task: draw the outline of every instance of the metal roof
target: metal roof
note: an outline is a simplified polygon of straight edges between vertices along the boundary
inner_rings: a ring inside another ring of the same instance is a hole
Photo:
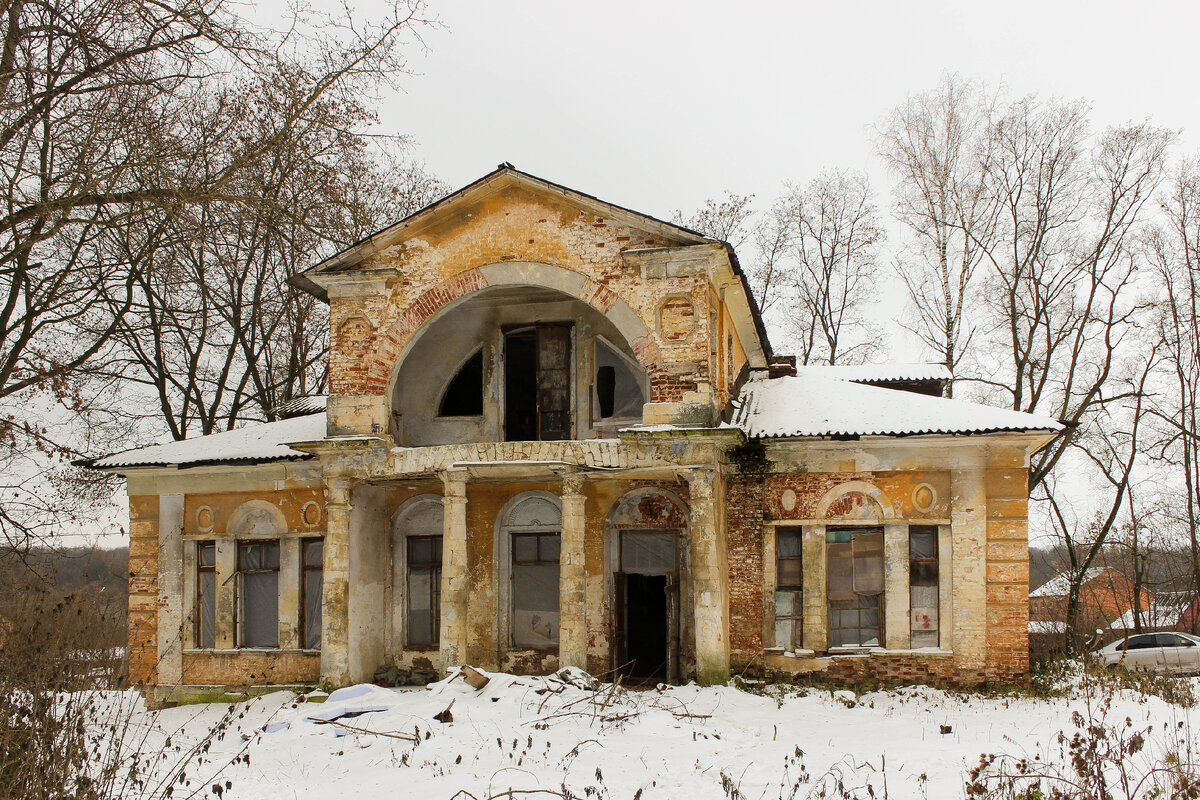
[[[752,381],[744,385],[732,422],[750,437],[895,436],[926,434],[964,434],[1009,431],[1059,431],[1064,426],[1051,418],[954,399],[935,397],[808,374]]]

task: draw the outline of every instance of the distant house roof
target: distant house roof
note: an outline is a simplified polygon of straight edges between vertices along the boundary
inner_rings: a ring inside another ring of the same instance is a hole
[[[95,468],[113,470],[136,467],[171,466],[197,466],[219,464],[252,463],[309,459],[312,455],[288,448],[286,443],[319,440],[326,436],[326,414],[321,412],[268,423],[251,424],[245,427],[190,439],[148,446],[96,459],[89,465]]]
[[[811,376],[831,378],[860,383],[873,384],[931,380],[948,381],[953,378],[951,371],[941,364],[912,363],[907,364],[857,365],[801,365],[796,368],[798,376]]]
[[[1066,573],[1061,573],[1029,593],[1029,598],[1045,597],[1060,598],[1068,596],[1070,591],[1070,576]],[[1100,577],[1107,569],[1103,567],[1093,567],[1086,572],[1081,583],[1086,583]]]
[[[1059,431],[1063,425],[1050,418],[959,400],[915,394],[827,377],[806,368],[795,377],[752,380],[745,384],[732,423],[751,437],[869,436],[874,435],[965,434],[1011,431]]]
[[[282,419],[286,419],[326,411],[328,400],[327,395],[310,395],[296,398],[275,408],[276,415]]]
[[[1153,630],[1171,628],[1177,626],[1193,601],[1193,595],[1187,592],[1159,592],[1140,615],[1141,627],[1145,630]],[[1135,630],[1135,612],[1131,608],[1109,626],[1112,630]]]
[[[1066,622],[1058,620],[1030,620],[1028,623],[1028,632],[1032,634],[1061,634],[1066,632]]]

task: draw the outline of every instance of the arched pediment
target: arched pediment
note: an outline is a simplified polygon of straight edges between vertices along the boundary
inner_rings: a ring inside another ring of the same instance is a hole
[[[254,499],[245,502],[235,509],[227,526],[227,533],[234,536],[261,536],[279,535],[287,532],[288,526],[285,515],[276,505],[264,500]]]
[[[896,517],[892,504],[885,494],[877,487],[864,481],[848,481],[832,488],[823,495],[815,510],[817,519],[830,519],[880,522]]]

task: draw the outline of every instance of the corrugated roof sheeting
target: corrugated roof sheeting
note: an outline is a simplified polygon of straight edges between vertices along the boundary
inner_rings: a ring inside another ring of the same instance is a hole
[[[930,380],[941,380],[948,381],[952,379],[951,371],[941,364],[912,363],[906,364],[861,365],[803,365],[797,367],[797,374],[801,376],[809,375],[820,377],[865,383],[877,383]]]
[[[93,468],[114,469],[145,466],[194,466],[204,464],[237,463],[241,462],[258,463],[273,461],[308,459],[310,455],[286,446],[290,442],[313,441],[323,439],[326,434],[326,414],[322,412],[269,423],[262,423],[191,439],[148,446],[103,457],[92,463]]]
[[[802,376],[750,381],[744,386],[733,424],[752,437],[848,436],[942,434],[963,434],[1008,431],[1059,431],[1063,425],[1050,418],[953,399],[934,397],[807,374]]]

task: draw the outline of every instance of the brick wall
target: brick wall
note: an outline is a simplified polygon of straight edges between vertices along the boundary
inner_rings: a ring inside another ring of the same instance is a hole
[[[727,480],[727,542],[729,561],[730,642],[731,661],[735,663],[750,663],[761,657],[763,648],[762,633],[764,621],[763,594],[763,479],[755,476],[738,476]]]
[[[1007,681],[1027,680],[1029,671],[1028,604],[1029,575],[1027,504],[1027,471],[1023,466],[1003,469],[988,469],[986,476],[987,508],[987,594],[987,649],[986,668],[990,677]]]

